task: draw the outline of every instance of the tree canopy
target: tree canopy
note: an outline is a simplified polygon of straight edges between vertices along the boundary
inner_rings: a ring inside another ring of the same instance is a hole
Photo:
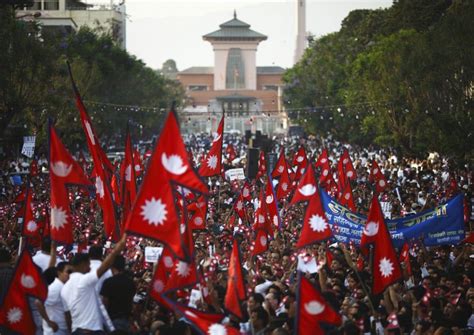
[[[314,40],[306,51],[301,61],[285,73],[284,80],[286,84],[285,99],[291,101],[291,107],[306,110],[306,126],[311,132],[321,133],[330,132],[341,140],[364,144],[373,143],[397,147],[408,155],[418,156],[432,150],[447,154],[461,161],[472,160],[474,156],[474,149],[472,145],[474,124],[472,117],[473,110],[474,40],[474,2],[458,0],[399,0],[387,9],[353,11],[345,18],[339,31]]]
[[[10,141],[15,141],[19,135],[38,134],[40,142],[45,141],[47,118],[53,118],[61,130],[68,133],[67,142],[81,146],[85,144],[79,120],[79,114],[75,107],[73,93],[67,70],[66,61],[70,62],[77,85],[98,130],[104,139],[120,136],[124,131],[128,121],[135,132],[141,132],[145,135],[157,133],[164,112],[168,110],[175,100],[178,104],[183,100],[184,92],[177,82],[168,79],[147,66],[141,61],[116,45],[111,36],[98,29],[82,28],[76,32],[66,33],[40,26],[33,21],[29,22],[16,19],[13,10],[10,6],[1,6],[0,11],[0,44],[8,47],[0,49],[0,86],[0,138],[5,146]]]

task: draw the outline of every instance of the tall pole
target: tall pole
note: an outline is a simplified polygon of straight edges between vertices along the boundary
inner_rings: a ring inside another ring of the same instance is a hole
[[[297,0],[297,29],[296,44],[294,58],[294,62],[295,64],[300,61],[303,55],[306,44],[306,0]]]

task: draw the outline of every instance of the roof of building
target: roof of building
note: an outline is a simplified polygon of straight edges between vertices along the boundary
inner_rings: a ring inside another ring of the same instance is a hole
[[[214,72],[214,68],[212,67],[206,67],[194,66],[196,67],[191,67],[181,71],[177,74],[213,74]]]
[[[266,40],[267,36],[257,32],[250,29],[250,25],[238,19],[235,10],[234,12],[234,18],[220,25],[220,29],[205,35],[203,37],[204,40],[255,40],[259,41]]]
[[[279,66],[258,66],[257,69],[257,74],[265,75],[269,75],[274,74],[274,75],[283,74],[285,71],[285,69]],[[212,67],[201,67],[197,66],[195,67],[191,67],[179,72],[178,74],[194,74],[198,75],[207,74],[213,74],[214,72],[214,68]]]

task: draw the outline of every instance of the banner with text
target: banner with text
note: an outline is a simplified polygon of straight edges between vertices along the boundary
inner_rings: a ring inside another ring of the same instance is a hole
[[[426,246],[433,246],[451,244],[457,244],[465,238],[465,233],[463,217],[463,196],[460,194],[446,202],[432,209],[408,217],[392,220],[386,220],[387,225],[391,233],[392,239],[395,247],[400,248],[406,241],[422,239]],[[325,192],[321,190],[321,198],[328,220],[331,225],[334,234],[337,240],[344,243],[351,241],[359,246],[361,240],[362,230],[366,222],[366,216],[352,212],[347,208],[341,205],[333,199]]]

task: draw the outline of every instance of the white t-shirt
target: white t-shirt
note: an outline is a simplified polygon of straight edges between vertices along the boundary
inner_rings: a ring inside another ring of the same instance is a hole
[[[110,269],[109,269],[100,277],[98,282],[96,286],[96,290],[99,294],[102,287],[104,281],[109,278],[112,277],[112,273]],[[102,261],[98,260],[90,260],[90,268],[91,268],[90,272],[96,272],[102,263]]]
[[[41,268],[42,272],[44,272],[48,267],[51,257],[50,255],[46,254],[41,251],[38,251],[32,258],[32,259],[35,264]]]
[[[61,291],[64,285],[58,278],[54,278],[56,279],[49,285],[48,290],[48,295],[46,300],[44,304],[48,316],[50,320],[55,322],[59,328],[58,332],[55,333],[48,325],[44,319],[43,321],[43,327],[44,335],[51,335],[66,334],[68,333],[67,324],[65,318],[65,312],[62,299],[61,298]]]
[[[94,271],[86,274],[76,272],[71,274],[69,280],[64,286],[61,291],[61,298],[62,298],[65,310],[70,312],[72,321],[72,331],[74,332],[78,328],[96,331],[97,330],[103,330],[102,323],[101,312],[99,308],[97,294],[95,290],[96,285],[99,279],[96,272]]]

